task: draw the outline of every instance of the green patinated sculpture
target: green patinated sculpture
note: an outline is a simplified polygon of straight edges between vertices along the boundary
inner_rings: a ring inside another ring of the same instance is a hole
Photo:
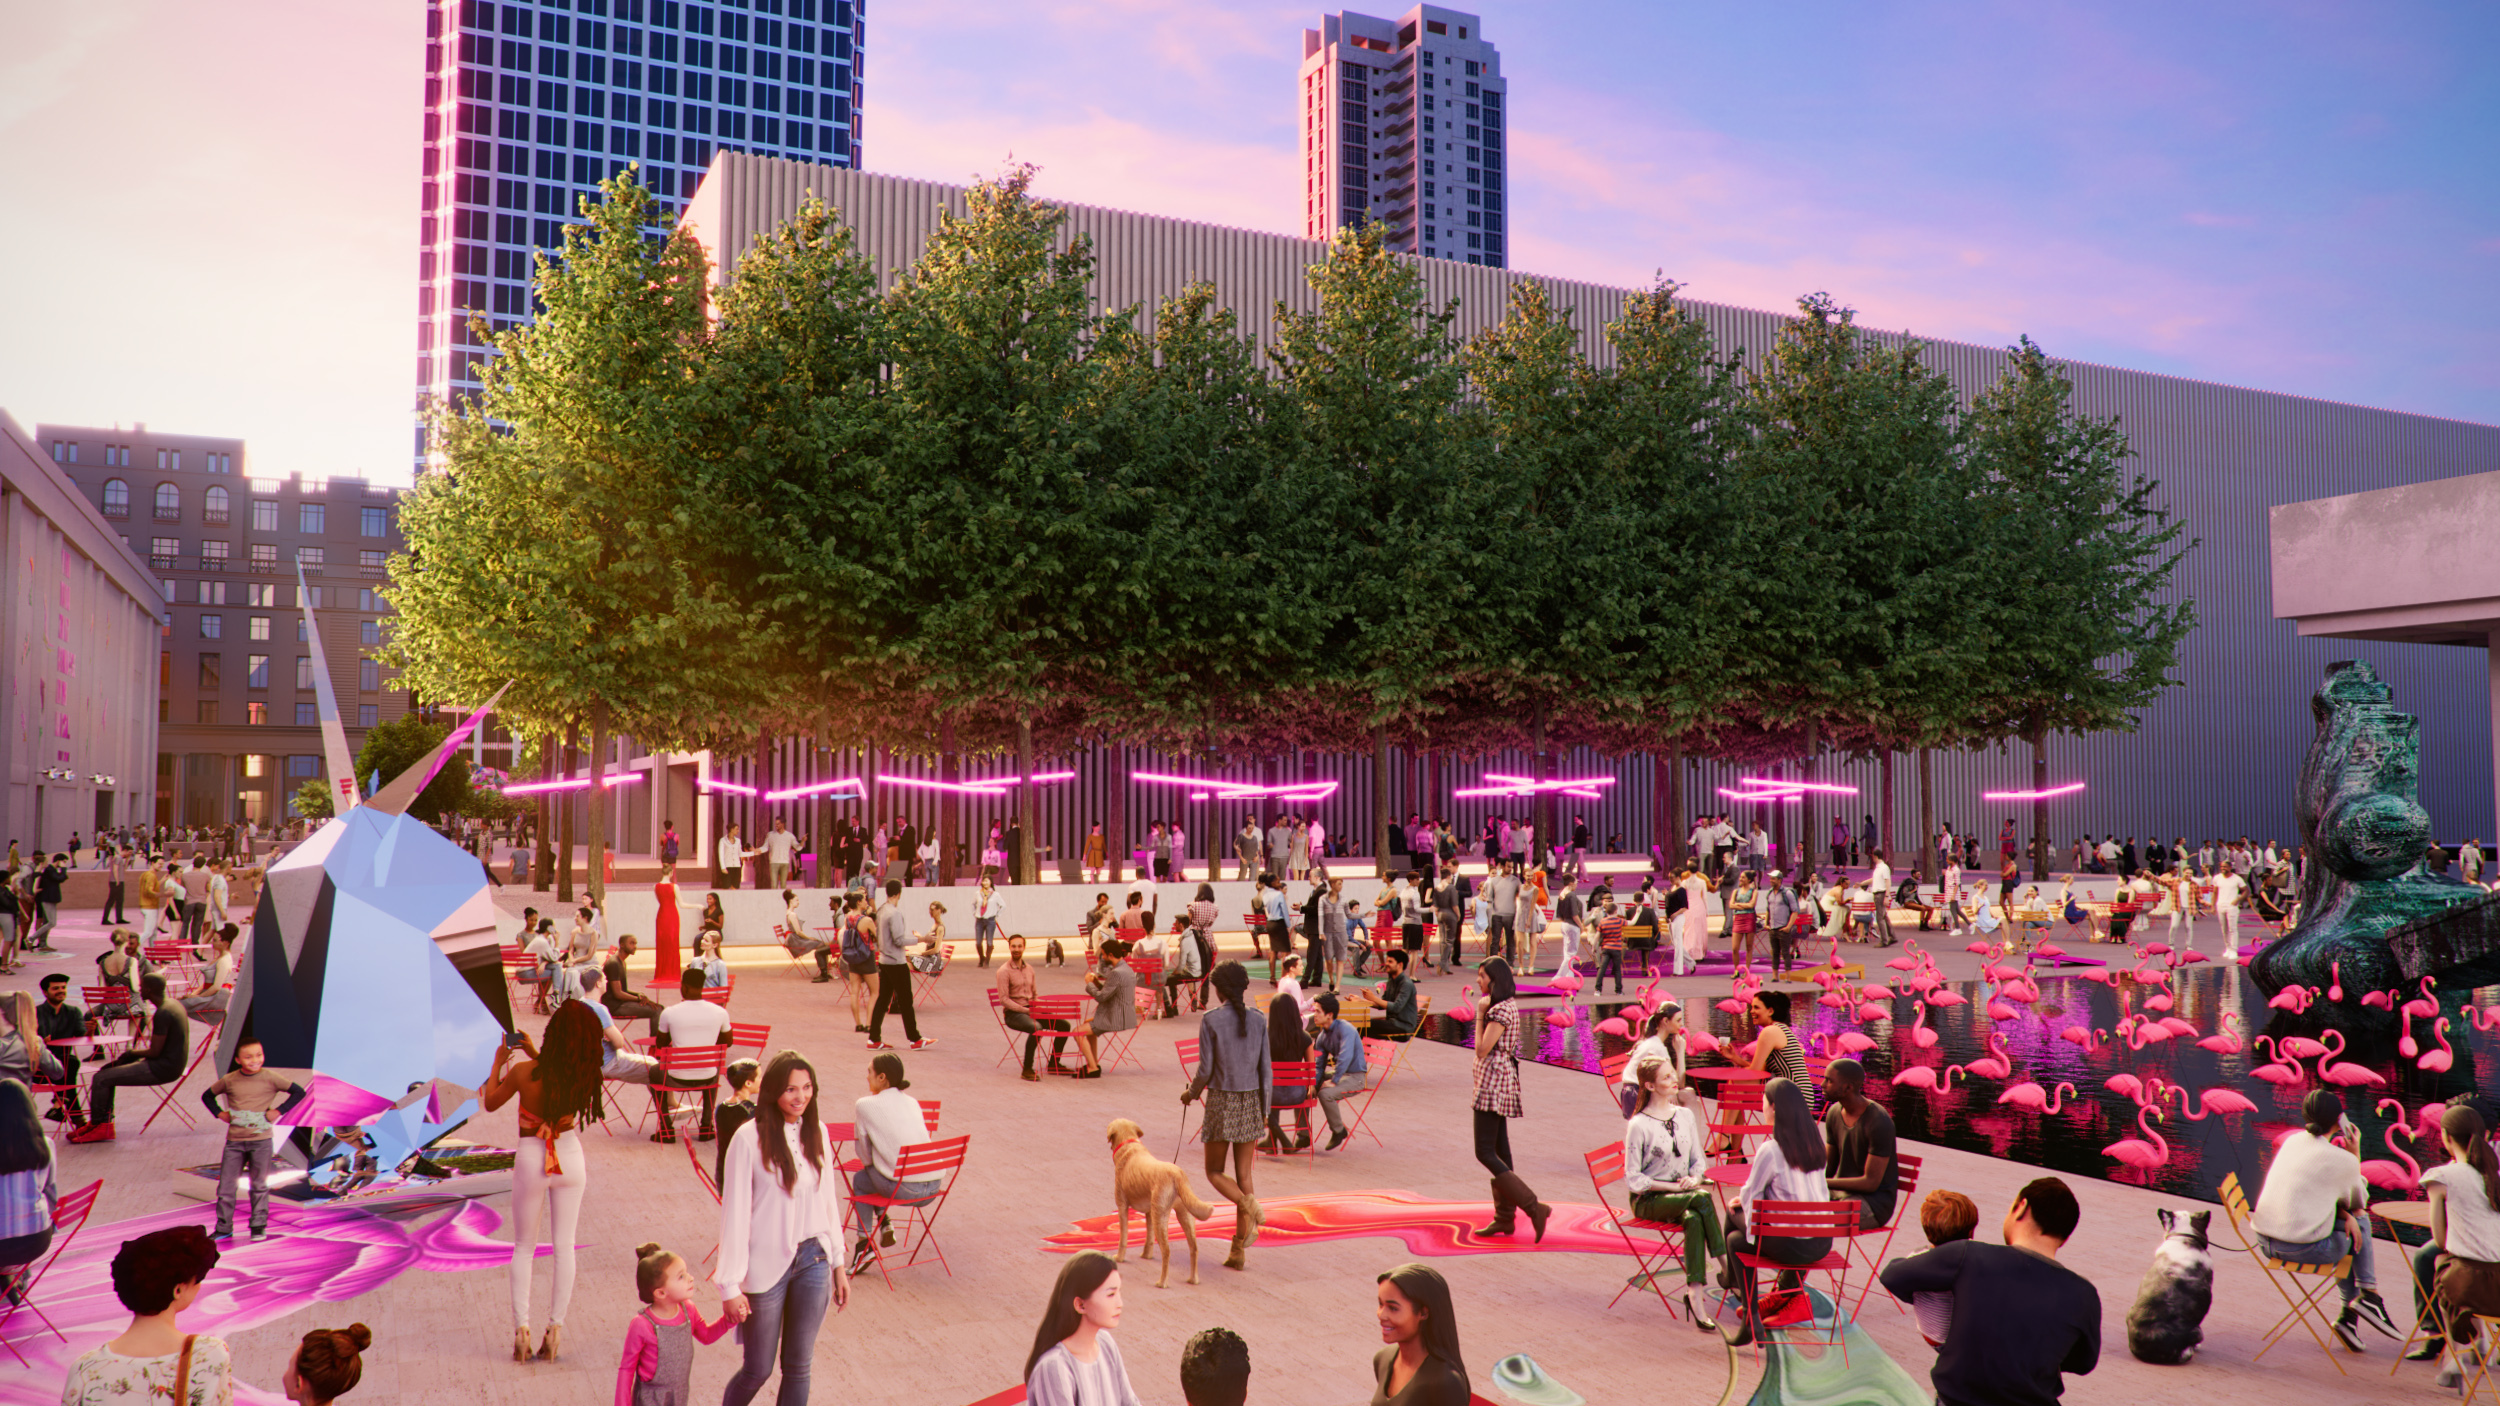
[[[2318,729],[2302,768],[2295,808],[2309,863],[2301,882],[2299,924],[2259,952],[2250,969],[2268,993],[2296,984],[2324,989],[2340,983],[2346,1000],[2325,1015],[2338,1023],[2393,1024],[2392,1013],[2359,1004],[2361,993],[2413,986],[2423,974],[2449,990],[2489,983],[2500,973],[2500,896],[2427,870],[2424,862],[2430,835],[2430,819],[2418,802],[2418,719],[2392,710],[2392,692],[2365,662],[2332,663],[2311,702]]]

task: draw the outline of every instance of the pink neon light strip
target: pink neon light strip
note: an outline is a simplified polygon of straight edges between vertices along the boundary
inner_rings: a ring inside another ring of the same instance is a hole
[[[865,788],[859,778],[851,777],[765,793],[764,799],[768,801],[783,800],[854,787]]]
[[[589,777],[548,782],[532,783],[504,788],[504,794],[511,795],[568,790],[587,789],[591,784]],[[649,773],[636,771],[609,776],[605,784],[608,789],[646,781]]]
[[[2046,799],[2082,791],[2088,784],[2080,781],[2040,790],[2028,790],[1983,792],[1983,799],[2000,800],[2031,800]]]
[[[1592,777],[1538,782],[1531,778],[1497,773],[1484,773],[1483,780],[1490,782],[1510,783],[1514,789],[1567,790],[1577,788],[1603,787],[1615,784],[1616,777]]]
[[[1746,792],[1720,787],[1717,794],[1730,799],[1747,802],[1800,802],[1803,798],[1803,792]]]
[[[755,797],[758,793],[756,788],[740,784],[717,780],[709,780],[700,783],[700,789],[728,792]]]
[[[1858,787],[1829,783],[1816,783],[1799,780],[1784,780],[1775,778],[1741,777],[1740,784],[1759,788],[1770,787],[1827,793],[1853,795],[1858,794]]]

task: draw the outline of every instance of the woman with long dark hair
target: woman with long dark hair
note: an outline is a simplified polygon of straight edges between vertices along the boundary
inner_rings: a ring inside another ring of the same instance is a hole
[[[1495,1237],[1514,1233],[1517,1212],[1527,1212],[1537,1240],[1541,1241],[1551,1210],[1516,1172],[1508,1135],[1508,1120],[1524,1115],[1517,1067],[1520,1044],[1520,1017],[1515,998],[1515,977],[1507,959],[1490,956],[1478,966],[1475,1060],[1473,1066],[1473,1133],[1476,1158],[1491,1175],[1494,1219],[1476,1233]]]
[[[53,1238],[58,1196],[53,1151],[27,1085],[14,1079],[0,1080],[0,1281],[5,1281],[43,1256]]]
[[[1246,1008],[1249,973],[1240,962],[1219,964],[1211,979],[1221,1006],[1202,1016],[1199,1034],[1199,1063],[1193,1080],[1180,1097],[1185,1106],[1205,1092],[1207,1104],[1202,1122],[1205,1170],[1211,1185],[1235,1205],[1236,1223],[1226,1267],[1238,1270],[1246,1265],[1246,1250],[1264,1217],[1253,1188],[1254,1151],[1264,1132],[1273,1083],[1266,1016]],[[1233,1173],[1226,1175],[1228,1153]]]
[[[2414,1357],[2442,1353],[2436,1384],[2453,1389],[2461,1384],[2476,1329],[2475,1314],[2500,1315],[2500,1162],[2481,1114],[2468,1102],[2449,1105],[2440,1116],[2440,1139],[2449,1160],[2422,1173],[2421,1184],[2428,1197],[2431,1241],[2413,1255],[2418,1322],[2426,1340]]]
[[[1373,1360],[1376,1388],[1369,1406],[1467,1406],[1471,1399],[1470,1383],[1461,1355],[1449,1286],[1436,1269],[1410,1262],[1377,1276],[1376,1313],[1384,1346]]]
[[[1738,1254],[1754,1254],[1783,1264],[1810,1265],[1831,1251],[1831,1239],[1777,1238],[1757,1243],[1751,1236],[1747,1213],[1760,1201],[1828,1202],[1830,1194],[1826,1179],[1826,1141],[1802,1088],[1792,1079],[1777,1076],[1764,1085],[1764,1106],[1771,1119],[1771,1136],[1753,1151],[1748,1177],[1730,1217],[1724,1274],[1740,1295],[1745,1315],[1732,1333],[1736,1346],[1751,1341],[1758,1317],[1754,1273],[1738,1262]],[[1782,1289],[1793,1288],[1794,1271],[1782,1271]]]
[[[1025,1368],[1028,1401],[1034,1406],[1141,1406],[1111,1333],[1122,1317],[1121,1280],[1115,1261],[1095,1250],[1072,1255],[1058,1274]]]
[[[722,1406],[746,1406],[771,1375],[778,1357],[782,1379],[777,1406],[803,1406],[808,1398],[815,1341],[829,1302],[837,1309],[847,1306],[850,1276],[836,1246],[842,1219],[839,1169],[818,1113],[816,1072],[806,1058],[787,1048],[774,1055],[763,1073],[755,1117],[737,1130],[727,1151],[721,1185],[720,1252],[714,1278],[726,1312],[741,1323],[744,1363],[725,1388]]]
[[[1750,1067],[1795,1083],[1811,1107],[1814,1102],[1814,1087],[1803,1060],[1798,1040],[1791,1027],[1792,1005],[1788,992],[1766,989],[1757,991],[1748,1005],[1748,1017],[1757,1031]]]
[[[545,1029],[543,1051],[521,1033],[518,1060],[513,1045],[500,1046],[480,1097],[483,1108],[493,1112],[518,1096],[522,1146],[514,1160],[514,1243],[509,1280],[515,1326],[514,1361],[555,1360],[561,1353],[561,1329],[574,1287],[576,1231],[587,1184],[587,1165],[577,1129],[580,1122],[600,1117],[602,1023],[589,1006],[575,1000],[559,1007]],[[529,1321],[533,1271],[543,1222],[554,1246],[554,1284],[545,1336],[533,1351]]]

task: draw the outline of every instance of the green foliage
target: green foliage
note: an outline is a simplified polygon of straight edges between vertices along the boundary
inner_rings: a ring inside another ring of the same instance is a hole
[[[1202,283],[1146,309],[1098,306],[1093,252],[1019,168],[974,188],[885,292],[835,210],[812,200],[707,299],[703,252],[681,234],[646,239],[649,196],[621,177],[541,272],[539,321],[500,338],[479,399],[437,420],[448,471],[422,481],[404,513],[411,552],[393,563],[394,660],[426,696],[469,705],[511,680],[503,710],[529,736],[603,724],[652,746],[730,745],[775,728],[929,753],[945,727],[967,753],[1114,740],[1216,757],[1303,747],[1368,751],[1384,740],[1463,751],[1544,743],[1771,758],[1807,750],[1979,745],[2043,730],[2124,728],[2165,683],[2193,610],[2152,604],[2187,545],[2131,473],[2119,427],[2072,416],[2063,377],[2026,341],[1998,385],[1965,411],[1914,340],[1875,338],[1819,293],[1758,357],[1719,348],[1663,279],[1605,328],[1613,364],[1593,367],[1541,284],[1520,284],[1500,325],[1460,346],[1411,258],[1389,252],[1377,225],[1343,233],[1309,273],[1316,311],[1278,309],[1267,357]]]
[[[303,781],[288,799],[289,810],[293,814],[315,819],[325,819],[334,815],[334,803],[330,785],[318,779]]]
[[[354,761],[358,777],[370,778],[378,773],[384,786],[406,771],[429,760],[450,731],[449,727],[412,712],[368,731]],[[464,751],[455,751],[409,806],[408,813],[431,824],[445,816],[467,813],[473,797],[469,758]]]

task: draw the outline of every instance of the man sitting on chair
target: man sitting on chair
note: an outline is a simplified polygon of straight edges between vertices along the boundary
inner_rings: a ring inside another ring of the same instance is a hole
[[[1406,973],[1411,955],[1401,949],[1392,948],[1384,954],[1388,975],[1379,990],[1377,1008],[1370,1023],[1371,1032],[1383,1038],[1404,1038],[1413,1034],[1419,1022],[1417,994],[1414,982]]]
[[[2332,1266],[2349,1258],[2348,1269],[2338,1285],[2344,1308],[2331,1327],[2348,1352],[2363,1351],[2357,1328],[2363,1322],[2392,1338],[2402,1338],[2375,1287],[2371,1234],[2366,1218],[2368,1186],[2356,1155],[2331,1141],[2343,1120],[2343,1104],[2334,1090],[2311,1089],[2302,1103],[2303,1129],[2288,1134],[2278,1146],[2254,1206],[2253,1225],[2266,1255],[2291,1263]]]
[[[624,1034],[602,999],[606,976],[597,968],[581,968],[578,973],[580,992],[576,999],[589,1006],[601,1021],[603,1048],[602,1077],[623,1083],[649,1085],[657,1066],[657,1060],[636,1050],[631,1039]]]
[[[69,1141],[88,1143],[114,1140],[115,1095],[118,1088],[160,1086],[178,1082],[185,1072],[190,1054],[190,1021],[180,1004],[167,1000],[163,974],[151,971],[140,979],[141,998],[154,1008],[149,1047],[123,1054],[100,1070],[92,1080],[92,1121],[71,1134]]]
[[[685,967],[680,976],[681,999],[654,1016],[655,1048],[697,1048],[727,1044],[731,1019],[727,1009],[702,998],[706,975],[700,967]],[[697,1141],[714,1139],[712,1123],[718,1080],[708,1076],[664,1074],[654,1078],[652,1085],[660,1127],[651,1140],[664,1143],[674,1141],[675,1133],[670,1117],[670,1090],[680,1088],[701,1093],[703,1106],[696,1133]]]
[[[1891,1223],[1897,1194],[1899,1174],[1894,1124],[1887,1110],[1866,1097],[1864,1067],[1854,1059],[1843,1058],[1830,1061],[1824,1076],[1825,1113],[1823,1118],[1827,1150],[1827,1185],[1833,1200],[1858,1202],[1861,1228],[1880,1228]]]

